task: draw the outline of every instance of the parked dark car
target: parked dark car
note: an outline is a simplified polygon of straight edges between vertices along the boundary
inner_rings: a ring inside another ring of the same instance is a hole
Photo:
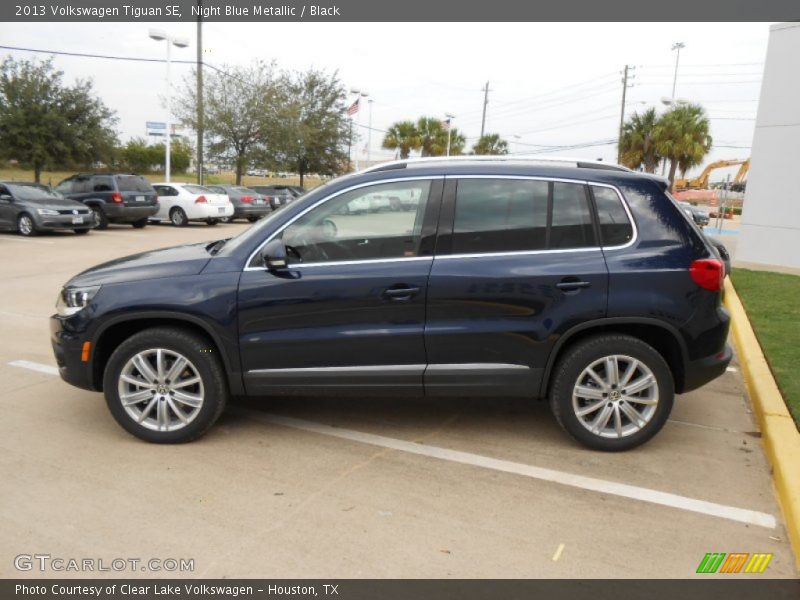
[[[290,188],[290,186],[280,185],[259,185],[252,188],[263,196],[269,199],[270,204],[274,211],[289,204],[298,197]]]
[[[212,191],[221,194],[227,194],[233,206],[234,210],[233,215],[229,217],[225,217],[219,220],[226,222],[231,222],[237,219],[244,218],[253,223],[273,210],[268,201],[263,198],[258,192],[253,189],[241,186],[221,184],[215,184],[205,186]]]
[[[142,228],[147,225],[149,217],[155,215],[158,210],[158,198],[154,189],[144,177],[132,174],[112,173],[87,173],[75,175],[59,183],[55,190],[67,198],[81,202],[87,206],[94,212],[97,229],[106,229],[109,223],[131,224],[134,228]]]
[[[723,374],[732,356],[726,341],[730,318],[721,304],[723,267],[715,250],[668,196],[666,179],[601,163],[537,161],[500,157],[404,161],[334,179],[231,239],[146,252],[90,268],[67,282],[58,298],[58,313],[51,318],[52,343],[61,378],[78,387],[104,392],[109,409],[124,429],[151,442],[184,442],[204,434],[219,417],[230,395],[269,396],[310,394],[464,396],[547,398],[562,429],[589,448],[624,451],[643,443],[659,431],[670,415],[674,394],[688,392]],[[418,197],[415,210],[346,215],[343,207],[374,194]]]
[[[78,234],[84,234],[94,227],[94,217],[91,211],[80,203],[66,199],[51,191],[48,187],[41,184],[22,182],[0,182],[0,230],[15,231],[24,236],[34,236],[43,231],[54,230],[72,230]]]
[[[687,215],[691,217],[698,226],[703,227],[709,224],[709,214],[701,209],[687,202],[682,201],[678,201],[678,203]]]

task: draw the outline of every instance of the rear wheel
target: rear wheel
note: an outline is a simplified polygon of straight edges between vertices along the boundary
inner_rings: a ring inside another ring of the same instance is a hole
[[[206,220],[207,225],[212,226],[214,226],[218,224],[219,220],[214,218],[210,218]]]
[[[104,390],[106,401],[113,416],[124,429],[143,440],[159,443],[179,443],[191,441],[204,434],[219,417],[228,399],[226,377],[219,357],[206,339],[184,329],[164,327],[145,330],[127,339],[113,352],[104,372]]]
[[[139,220],[132,223],[133,228],[143,228],[147,226],[148,224],[148,218],[144,218]]]
[[[27,213],[23,213],[18,217],[17,224],[17,230],[22,236],[29,237],[36,236],[38,233],[34,222],[31,216]]]
[[[94,215],[95,228],[99,230],[103,230],[107,229],[108,225],[108,220],[105,214],[100,206],[90,206],[91,209]]]
[[[185,212],[179,207],[175,207],[171,209],[169,214],[171,223],[177,227],[183,227],[188,224],[188,220]]]
[[[671,372],[664,358],[651,346],[634,337],[620,334],[610,334],[591,337],[572,346],[559,361],[554,371],[550,399],[551,408],[560,426],[575,439],[590,448],[606,451],[617,451],[631,449],[649,440],[663,427],[671,411],[674,397],[674,385]]]

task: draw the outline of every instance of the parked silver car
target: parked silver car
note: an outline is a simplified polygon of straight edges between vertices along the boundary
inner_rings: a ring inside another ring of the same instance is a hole
[[[43,185],[31,183],[9,182],[0,182],[0,230],[15,231],[24,236],[33,236],[45,230],[72,230],[78,234],[88,233],[95,225],[94,215],[90,209],[82,203],[67,199]]]

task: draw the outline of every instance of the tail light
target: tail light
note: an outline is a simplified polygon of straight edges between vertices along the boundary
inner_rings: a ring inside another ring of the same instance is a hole
[[[689,268],[689,272],[693,280],[702,288],[712,291],[718,291],[722,289],[724,276],[724,266],[722,262],[716,259],[700,259],[692,262]]]
[[[117,192],[112,192],[111,197],[112,202],[117,203],[122,203],[123,199],[121,193]]]
[[[201,195],[197,197],[195,201],[196,204],[202,203],[206,203],[207,201],[206,197],[203,195]]]
[[[241,196],[240,198],[240,202],[243,203],[249,204],[253,202],[254,198],[251,196]]]

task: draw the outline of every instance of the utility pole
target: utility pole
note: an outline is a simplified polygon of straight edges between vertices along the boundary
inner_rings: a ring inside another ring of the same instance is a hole
[[[626,102],[626,93],[628,88],[633,86],[627,81],[635,76],[629,73],[635,69],[633,66],[625,65],[622,74],[622,87],[623,85],[622,93],[621,112],[618,139],[618,151],[617,162],[621,163],[621,146],[625,114]]]
[[[371,166],[371,146],[372,124],[372,109],[373,99],[369,98],[368,101],[368,106],[369,110],[368,117],[368,124],[367,147],[367,162],[368,166]]]
[[[482,119],[480,137],[483,138],[485,130],[486,110],[488,102],[489,82],[488,80],[485,85],[484,92],[484,98],[482,115]]]
[[[675,68],[673,81],[672,92],[672,101],[675,102],[676,92],[676,88],[678,69],[681,49],[685,47],[685,44],[682,42],[678,42],[672,45],[672,50],[677,50]]]
[[[204,179],[204,164],[203,160],[204,152],[203,144],[204,138],[204,112],[203,91],[202,20],[202,0],[197,1],[198,10],[196,52],[196,88],[197,110],[197,127],[196,131],[197,137],[197,158],[196,162],[197,174],[197,181],[199,185],[203,185]]]

